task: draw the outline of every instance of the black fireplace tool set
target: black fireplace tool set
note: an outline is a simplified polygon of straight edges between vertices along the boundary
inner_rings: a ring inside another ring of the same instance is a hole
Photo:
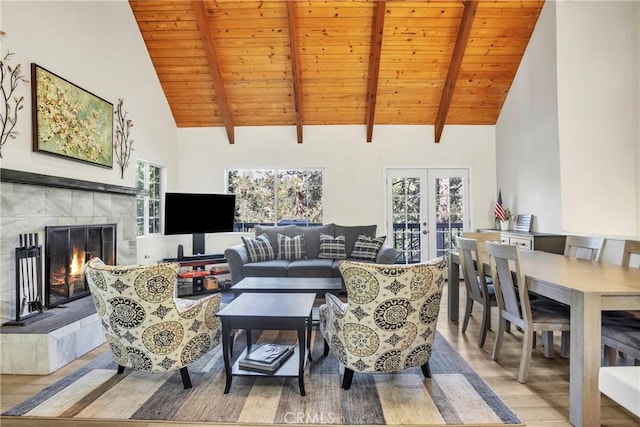
[[[42,272],[42,246],[39,245],[37,233],[19,234],[20,247],[15,249],[16,253],[16,318],[15,322],[9,322],[5,325],[23,325],[25,320],[44,312],[44,308],[42,298],[42,285],[43,281]]]

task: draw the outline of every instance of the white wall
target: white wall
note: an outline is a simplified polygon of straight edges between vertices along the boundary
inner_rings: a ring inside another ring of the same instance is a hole
[[[638,79],[640,75],[639,41],[640,9],[638,2],[563,2],[546,2],[496,127],[497,167],[498,185],[502,187],[507,206],[513,201],[518,212],[529,211],[537,216],[533,225],[537,231],[600,235],[608,237],[633,238],[640,236],[640,167],[638,142],[640,130]]]
[[[2,39],[2,52],[15,52],[13,65],[20,63],[28,75],[31,61],[114,104],[124,97],[124,108],[134,125],[132,131],[134,152],[124,178],[120,179],[120,170],[114,160],[114,169],[107,169],[32,151],[30,84],[21,87],[19,95],[24,95],[25,103],[18,120],[18,137],[2,147],[3,158],[0,165],[5,168],[131,187],[135,187],[135,160],[140,159],[165,166],[167,186],[175,185],[176,133],[177,129],[130,7],[127,1],[86,1],[40,2],[1,0],[0,5],[0,28],[7,33]],[[138,247],[163,247],[165,238],[160,237],[138,238]],[[139,262],[155,262],[158,258],[154,255],[147,258],[138,257]],[[31,230],[2,230],[3,234],[25,232]],[[173,243],[167,243],[168,247],[176,248]]]
[[[225,192],[225,171],[234,168],[300,168],[311,167],[324,169],[324,221],[346,225],[365,224],[377,224],[379,236],[385,233],[385,168],[412,167],[424,168],[453,167],[469,168],[471,176],[472,227],[493,227],[492,212],[495,194],[494,126],[447,126],[441,143],[433,144],[433,126],[375,126],[373,143],[365,143],[365,126],[304,126],[304,142],[297,145],[294,127],[275,127],[242,127],[235,130],[235,145],[228,144],[224,128],[178,129],[178,165],[179,183],[172,191]],[[240,236],[224,236],[208,235],[207,250],[227,247],[229,242],[240,243]]]
[[[133,122],[134,156],[172,168],[175,156],[176,127],[129,5],[127,1],[25,1],[2,0],[0,4],[0,28],[7,33],[2,39],[2,50],[14,52],[14,65],[20,63],[28,76],[31,62],[35,63],[114,104],[124,97],[124,108]],[[120,172],[114,158],[114,169],[108,169],[32,151],[30,83],[20,88],[20,94],[25,96],[24,108],[18,118],[18,137],[2,147],[2,167],[6,168],[132,187],[135,186],[135,157],[126,172],[124,179],[120,179]]]
[[[504,105],[496,127],[496,157],[498,186],[502,189],[503,203],[515,213],[529,213],[534,214],[533,230],[553,233],[562,232],[561,213],[561,193],[560,164],[558,141],[555,29],[555,10],[552,3],[548,2],[543,8],[535,29]]]
[[[608,1],[604,2],[556,2],[557,20],[558,111],[562,188],[562,218],[564,230],[568,232],[617,236],[639,236],[638,201],[640,194],[640,181],[638,177],[638,130],[639,126],[637,81],[640,70],[638,62],[639,39],[637,29],[640,23],[638,2]]]

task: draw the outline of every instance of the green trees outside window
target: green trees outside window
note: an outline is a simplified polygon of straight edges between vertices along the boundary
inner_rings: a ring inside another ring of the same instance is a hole
[[[256,224],[276,224],[286,222],[290,222],[298,224],[322,224],[322,195],[323,171],[316,169],[291,169],[283,170],[271,169],[269,170],[229,170],[227,177],[227,187],[228,193],[236,194],[236,222],[242,230],[250,229]]]

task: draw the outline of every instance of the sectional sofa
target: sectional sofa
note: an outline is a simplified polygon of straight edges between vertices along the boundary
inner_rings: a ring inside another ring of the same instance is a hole
[[[333,224],[326,224],[321,226],[302,227],[293,225],[281,226],[255,226],[255,238],[243,237],[243,243],[226,249],[225,254],[231,274],[232,285],[237,283],[245,277],[341,277],[338,268],[339,262],[343,259],[352,259],[383,264],[393,264],[397,257],[397,251],[392,247],[384,243],[384,236],[376,237],[376,225],[356,226],[344,226]]]

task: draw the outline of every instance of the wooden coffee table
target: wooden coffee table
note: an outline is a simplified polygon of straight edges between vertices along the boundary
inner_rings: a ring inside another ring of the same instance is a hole
[[[342,278],[295,277],[246,277],[230,288],[236,296],[246,292],[275,293],[312,293],[322,297],[326,293],[330,293],[337,295],[342,289]]]
[[[310,344],[311,332],[311,316],[315,295],[311,293],[256,293],[250,292],[239,295],[216,314],[222,321],[222,335],[223,353],[226,377],[225,394],[229,392],[233,376],[264,376],[297,377],[301,395],[305,396],[304,379],[304,370],[307,359],[311,360]],[[269,374],[240,369],[239,362],[252,347],[251,329],[268,330],[296,330],[298,337],[298,345],[293,355],[289,357],[275,373]],[[232,356],[233,338],[231,332],[236,329],[245,329],[247,339],[247,348],[232,365]]]

